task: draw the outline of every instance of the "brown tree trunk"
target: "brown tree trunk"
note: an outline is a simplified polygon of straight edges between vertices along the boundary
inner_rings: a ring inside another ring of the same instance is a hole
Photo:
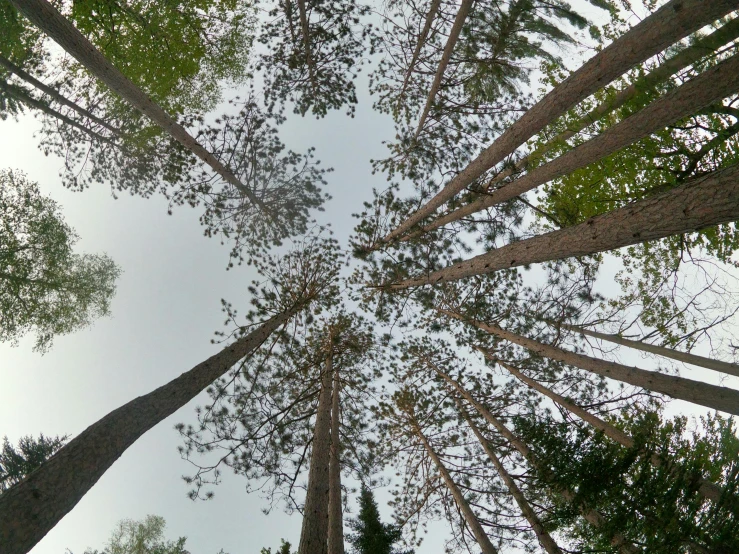
[[[447,469],[431,446],[418,425],[414,424],[414,432],[421,442],[442,476],[443,481],[449,490],[463,515],[467,525],[471,530],[483,554],[497,554],[497,550],[492,544],[477,518],[459,489],[451,477]]]
[[[315,69],[312,55],[310,39],[310,31],[305,0],[297,0],[299,11],[299,15],[300,21],[306,60],[306,64],[308,71],[310,84],[314,95],[317,93],[317,84],[315,74]]]
[[[552,180],[594,163],[679,120],[694,114],[703,108],[721,100],[739,90],[739,55],[735,55],[706,71],[685,84],[656,100],[638,112],[606,130],[599,135],[545,164],[460,208],[438,218],[424,227],[423,233],[443,226],[495,205],[508,201]]]
[[[6,58],[0,55],[0,65],[15,75],[49,96],[58,103],[71,108],[79,114],[100,125],[117,135],[120,136],[120,130],[112,126],[103,120],[99,118],[81,106],[65,97],[56,90],[40,81],[16,65]]]
[[[680,39],[736,9],[736,0],[671,0],[588,61],[531,108],[428,202],[405,220],[382,240],[387,243],[403,235],[453,197],[489,169],[493,167],[520,146],[579,102],[592,94],[631,68],[663,50]]]
[[[0,495],[0,542],[3,554],[25,554],[73,508],[106,471],[140,436],[188,402],[240,360],[260,346],[272,332],[286,322],[298,311],[297,307],[272,318],[253,331],[165,385],[116,409],[86,429],[61,449],[42,466],[17,485]]]
[[[328,540],[328,554],[344,554],[343,518],[342,503],[341,478],[340,451],[341,447],[340,440],[340,381],[339,370],[335,367],[333,375],[332,404],[331,411],[331,444],[329,474],[329,489]]]
[[[525,375],[515,367],[501,360],[496,359],[485,349],[477,348],[487,358],[498,363],[523,382],[585,421],[611,439],[627,448],[632,448],[636,445],[634,439],[626,433],[577,405]],[[721,499],[722,491],[718,485],[704,478],[700,478],[698,492],[705,498],[717,502]],[[657,453],[641,452],[641,455],[646,456],[655,467],[663,466],[663,461]]]
[[[493,450],[490,444],[482,434],[479,429],[461,405],[459,400],[455,398],[458,407],[464,418],[470,427],[498,472],[501,478],[518,505],[524,516],[531,526],[536,536],[539,543],[548,554],[562,554],[561,550],[554,540],[545,529],[541,521],[513,479],[507,471]]]
[[[51,38],[85,67],[96,77],[122,98],[152,120],[171,136],[208,165],[226,181],[232,185],[250,201],[271,215],[271,210],[223,164],[192,137],[187,130],[178,123],[138,87],[117,69],[55,8],[46,0],[10,0],[13,5],[28,19]]]
[[[384,285],[392,290],[456,280],[475,275],[490,273],[503,269],[548,261],[598,253],[674,235],[680,235],[718,224],[736,221],[739,217],[739,163],[729,167],[692,180],[674,189],[659,193],[604,214],[593,217],[580,224],[509,244],[502,247],[431,273],[427,276]]]
[[[414,136],[414,141],[416,141],[421,132],[432,107],[435,97],[440,87],[442,78],[450,60],[455,46],[471,8],[474,0],[462,0],[460,7],[452,27],[433,81],[430,89],[424,109],[420,117],[417,129]]]
[[[321,387],[314,430],[312,449],[301,534],[299,543],[298,554],[327,554],[329,515],[329,483],[331,439],[331,413],[333,366],[332,362],[333,352],[333,335],[330,330],[328,340],[328,350],[324,370],[321,376]]]
[[[480,415],[502,435],[532,466],[545,480],[551,480],[551,473],[545,464],[541,463],[528,446],[489,411],[455,380],[432,364],[434,371],[444,379],[452,389],[456,391],[476,409]],[[595,510],[579,504],[578,509],[585,520],[595,527],[603,526],[606,522],[604,516]],[[637,554],[642,552],[621,535],[617,533],[611,539],[611,544],[618,547],[621,554]],[[559,488],[555,491],[569,502],[574,502],[575,494],[572,490]]]
[[[434,20],[441,4],[441,0],[432,0],[430,7],[425,19],[424,26],[420,34],[405,76],[398,98],[398,103],[402,102],[406,90],[416,63],[427,38]]]
[[[557,323],[556,326],[584,335],[658,355],[693,365],[705,368],[735,376],[739,376],[739,365],[709,358],[693,354],[634,340],[626,339],[618,335],[602,333],[588,329],[564,323]]]
[[[602,376],[693,403],[739,416],[739,391],[693,380],[632,367],[571,352],[518,335],[494,325],[469,320],[457,313],[441,309],[440,312],[523,347],[541,356],[562,362]]]

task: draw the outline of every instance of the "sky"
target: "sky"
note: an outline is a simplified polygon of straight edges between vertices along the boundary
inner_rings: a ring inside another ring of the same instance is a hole
[[[167,382],[220,349],[209,342],[223,324],[220,300],[225,298],[243,311],[248,305],[247,287],[256,276],[248,266],[226,271],[229,249],[217,240],[205,238],[197,218],[199,210],[181,207],[168,217],[166,199],[156,196],[147,200],[122,194],[115,200],[106,186],[99,185],[81,193],[63,189],[58,177],[61,161],[44,155],[36,147],[38,122],[28,115],[16,121],[0,121],[0,168],[21,169],[61,206],[65,218],[81,237],[77,251],[109,254],[123,269],[110,317],[96,321],[90,328],[55,339],[53,349],[45,355],[32,352],[33,337],[26,337],[17,348],[0,343],[0,437],[6,434],[13,443],[25,434],[75,435],[115,408]],[[204,402],[203,394],[145,434],[120,458],[71,512],[30,552],[34,554],[62,554],[67,550],[80,554],[88,547],[102,548],[116,522],[124,518],[141,519],[148,514],[159,514],[167,519],[167,537],[188,536],[187,547],[194,554],[215,554],[221,549],[231,554],[257,554],[263,546],[277,547],[282,537],[297,545],[301,519],[275,510],[267,516],[260,511],[265,504],[256,494],[246,496],[242,479],[228,474],[210,502],[192,502],[186,498],[187,487],[180,477],[191,469],[176,451],[181,442],[173,425],[194,422],[193,407]],[[355,120],[334,112],[322,120],[291,118],[281,129],[281,139],[297,152],[316,145],[316,157],[336,170],[328,176],[328,192],[333,196],[320,220],[330,221],[341,243],[345,243],[354,225],[351,213],[361,211],[361,202],[372,198],[372,187],[385,188],[384,176],[372,175],[369,160],[385,155],[381,140],[393,137],[392,121],[371,111],[371,102],[360,83],[360,101]],[[428,538],[418,554],[441,552],[442,523]],[[718,384],[720,376],[706,370],[688,370],[684,375]],[[656,363],[626,352],[621,359],[648,369]],[[671,413],[703,413],[687,403],[673,402]]]

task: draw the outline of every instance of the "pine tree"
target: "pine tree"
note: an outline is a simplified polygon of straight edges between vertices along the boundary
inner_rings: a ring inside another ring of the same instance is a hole
[[[353,554],[413,554],[413,550],[402,550],[393,546],[402,539],[402,530],[394,525],[381,522],[379,510],[372,490],[363,484],[360,491],[359,502],[359,510],[357,518],[349,520],[349,526],[354,532],[348,535],[348,540],[353,547]]]

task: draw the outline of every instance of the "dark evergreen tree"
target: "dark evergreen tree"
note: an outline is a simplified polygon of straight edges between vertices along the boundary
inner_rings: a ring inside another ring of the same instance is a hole
[[[29,435],[20,438],[17,447],[13,446],[6,437],[4,437],[2,451],[0,451],[0,494],[20,481],[44,463],[66,443],[68,436],[47,437],[40,433],[38,440]]]
[[[413,554],[413,550],[400,548],[393,546],[402,539],[402,529],[392,524],[382,523],[378,507],[372,490],[363,484],[360,491],[359,502],[359,510],[357,518],[350,519],[348,525],[354,531],[346,537],[353,548],[353,554]]]

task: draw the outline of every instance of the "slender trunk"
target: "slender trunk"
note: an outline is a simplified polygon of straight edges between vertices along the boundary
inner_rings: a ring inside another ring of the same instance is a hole
[[[148,117],[187,149],[207,164],[219,175],[238,190],[250,201],[272,216],[271,210],[223,164],[192,137],[186,129],[179,124],[144,92],[117,69],[55,8],[46,0],[10,0],[13,5],[30,21],[44,32],[85,67],[96,77],[122,98]]]
[[[332,361],[332,343],[333,337],[330,333],[328,343],[328,351],[324,370],[321,376],[321,387],[314,430],[312,449],[301,533],[298,554],[327,554],[327,546],[329,526],[329,482],[331,439],[331,414],[333,366]]]
[[[471,530],[483,554],[497,554],[497,550],[492,544],[477,518],[441,460],[433,449],[418,425],[414,424],[414,431],[421,442],[440,473],[445,484],[449,490],[463,515],[467,525]]]
[[[594,415],[534,380],[524,374],[516,368],[501,360],[496,360],[487,350],[476,348],[487,358],[497,362],[517,378],[535,390],[539,392],[582,419],[611,439],[627,448],[632,448],[636,445],[634,439],[628,434]],[[722,491],[718,485],[704,478],[699,478],[699,494],[705,498],[717,502],[721,499]],[[647,457],[655,467],[662,467],[663,461],[658,454],[643,451],[640,455]]]
[[[509,128],[436,195],[385,237],[383,242],[391,242],[411,229],[475,180],[572,107],[630,69],[684,37],[736,9],[736,0],[716,0],[709,2],[702,0],[671,0],[650,16],[646,18],[591,59],[551,91]]]
[[[412,74],[415,65],[420,55],[423,46],[427,38],[434,20],[441,4],[441,0],[432,0],[430,7],[425,19],[424,26],[420,34],[401,88],[398,98],[398,102],[401,103]]]
[[[708,70],[669,93],[656,100],[644,108],[595,137],[547,163],[487,194],[480,196],[472,202],[440,217],[422,228],[423,233],[443,226],[495,205],[508,201],[552,180],[594,163],[663,128],[733,94],[739,87],[739,55],[735,55]]]
[[[518,505],[524,516],[531,526],[536,536],[539,543],[548,554],[562,554],[561,550],[554,540],[545,529],[541,521],[513,479],[507,471],[493,450],[490,444],[482,434],[477,426],[460,404],[459,400],[455,398],[459,410],[470,427],[498,472],[501,478]]]
[[[317,93],[317,84],[315,74],[315,69],[312,57],[310,38],[310,31],[305,0],[297,0],[299,11],[303,41],[305,51],[306,65],[308,70],[311,87],[314,95]]]
[[[491,425],[524,457],[546,482],[551,483],[552,474],[547,466],[541,463],[528,446],[489,411],[455,380],[432,364],[434,371],[446,381],[451,388],[455,390],[476,409],[485,420]],[[600,527],[606,524],[604,516],[597,511],[580,504],[578,509],[585,520],[595,527]],[[611,544],[618,547],[621,554],[637,554],[641,551],[633,545],[618,532],[611,539]],[[575,502],[575,493],[569,489],[556,487],[556,492],[569,502]]]
[[[75,128],[83,132],[94,140],[116,146],[112,140],[97,133],[65,115],[55,110],[45,103],[33,97],[24,88],[0,80],[0,91],[1,91],[32,108],[37,109],[58,120],[63,123]]]
[[[433,81],[427,99],[424,109],[419,120],[418,126],[414,136],[414,141],[416,141],[422,130],[430,111],[441,84],[441,80],[451,58],[455,46],[471,8],[474,0],[462,0],[460,7],[452,27]]]
[[[331,411],[331,444],[329,474],[329,492],[328,539],[328,554],[344,554],[343,520],[341,482],[340,449],[340,381],[339,370],[335,367],[333,375],[332,404]]]
[[[494,325],[469,320],[457,313],[441,309],[440,312],[523,347],[541,356],[556,360],[608,378],[613,379],[689,402],[736,415],[739,415],[739,391],[693,380],[632,367],[571,352],[518,335]]]
[[[618,335],[602,333],[588,329],[564,323],[556,323],[557,326],[584,335],[658,355],[693,365],[735,376],[739,376],[739,365],[709,358],[643,342],[634,340],[626,339]]]
[[[593,217],[580,224],[509,244],[502,247],[431,273],[426,276],[383,285],[390,289],[400,289],[456,280],[475,275],[481,275],[513,267],[592,254],[690,232],[739,219],[739,163],[692,180],[674,189],[659,193],[604,214]]]
[[[252,332],[163,386],[116,409],[86,429],[61,449],[56,454],[19,484],[0,495],[0,542],[3,554],[25,554],[73,508],[106,471],[140,436],[188,402],[240,360],[260,346],[272,332],[290,319],[300,309],[296,307],[270,319]]]

